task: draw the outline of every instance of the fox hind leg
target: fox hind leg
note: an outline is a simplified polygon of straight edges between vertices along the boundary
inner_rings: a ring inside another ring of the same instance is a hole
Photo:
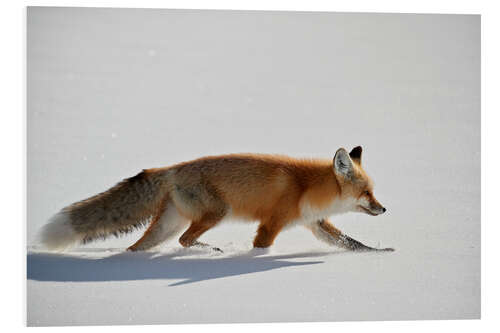
[[[192,221],[190,226],[182,235],[179,239],[179,243],[184,247],[190,247],[194,246],[203,247],[208,247],[218,252],[222,252],[221,248],[213,247],[208,244],[200,242],[197,240],[200,236],[211,228],[215,226],[220,220],[222,220],[226,213],[225,210],[221,210],[221,211],[209,213],[205,213],[200,219]]]
[[[131,251],[138,251],[147,250],[156,246],[180,233],[183,229],[187,227],[189,220],[179,214],[174,204],[167,199],[160,208],[159,212],[155,215],[144,235],[134,244],[127,249]]]
[[[255,237],[253,242],[254,248],[266,248],[272,245],[275,239],[284,226],[284,223],[279,222],[274,219],[271,219],[266,221],[262,221],[258,228],[256,237]]]
[[[374,248],[367,246],[356,240],[344,234],[338,229],[333,226],[328,220],[320,220],[313,223],[309,228],[318,239],[323,241],[329,244],[341,247],[349,250],[356,251],[395,251],[391,248],[380,249]]]
[[[195,241],[192,246],[197,247],[205,248],[209,248],[217,252],[219,252],[223,253],[223,251],[218,247],[211,246],[210,244],[205,243],[197,241]]]

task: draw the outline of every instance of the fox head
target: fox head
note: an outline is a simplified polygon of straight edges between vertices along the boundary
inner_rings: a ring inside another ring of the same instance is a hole
[[[387,210],[375,199],[373,192],[373,183],[363,169],[361,163],[362,148],[358,145],[349,153],[343,148],[338,149],[333,160],[333,167],[336,178],[340,187],[341,200],[348,200],[349,204],[349,210],[353,211],[362,212],[374,216],[384,213]]]

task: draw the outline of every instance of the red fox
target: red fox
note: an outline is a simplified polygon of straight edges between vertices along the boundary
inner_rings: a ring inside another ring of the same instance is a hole
[[[232,217],[250,221],[260,221],[253,244],[255,248],[266,248],[272,245],[277,235],[285,228],[299,225],[309,229],[320,240],[346,249],[360,251],[392,251],[392,248],[378,249],[367,246],[345,235],[327,220],[328,216],[348,212],[360,212],[375,216],[387,211],[373,196],[373,184],[361,166],[362,147],[358,146],[349,153],[343,148],[338,149],[333,160],[307,159],[296,159],[284,156],[253,154],[237,154],[205,157],[163,168],[146,169],[135,176],[124,180],[108,190],[62,209],[42,229],[40,235],[41,243],[48,249],[61,251],[73,245],[114,234],[126,233],[149,223],[144,235],[127,250],[133,251],[148,250],[184,231],[178,241],[185,247],[210,245],[199,242],[198,238],[225,218]]]

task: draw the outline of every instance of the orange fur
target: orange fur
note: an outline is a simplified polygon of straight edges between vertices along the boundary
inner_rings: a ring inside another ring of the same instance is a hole
[[[164,168],[149,169],[123,182],[106,192],[66,208],[69,213],[79,218],[73,222],[75,230],[80,227],[79,232],[91,235],[113,231],[113,229],[126,230],[130,224],[122,224],[112,228],[112,223],[107,221],[109,214],[105,213],[106,207],[112,207],[115,215],[129,218],[153,216],[150,226],[139,240],[129,250],[143,250],[158,244],[183,228],[185,221],[192,221],[178,241],[185,247],[200,244],[197,240],[201,235],[228,216],[250,221],[260,221],[254,243],[255,247],[269,247],[283,228],[297,224],[309,227],[318,238],[331,242],[342,234],[330,224],[317,224],[331,215],[351,211],[357,211],[375,215],[382,214],[385,210],[373,196],[373,184],[361,166],[361,147],[357,147],[349,154],[342,148],[338,150],[333,160],[313,159],[296,159],[280,155],[236,154],[205,157]],[[170,223],[161,216],[174,216],[177,224],[170,226],[163,225]],[[101,220],[95,221],[85,218],[93,215]]]

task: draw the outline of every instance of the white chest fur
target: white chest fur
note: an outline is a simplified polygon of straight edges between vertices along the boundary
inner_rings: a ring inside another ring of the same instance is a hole
[[[294,221],[291,225],[307,225],[315,222],[321,219],[327,218],[333,215],[342,214],[347,212],[354,211],[356,206],[356,200],[353,198],[348,198],[346,199],[335,199],[329,204],[320,208],[313,205],[306,201],[302,202],[300,207],[301,211],[301,217]]]

